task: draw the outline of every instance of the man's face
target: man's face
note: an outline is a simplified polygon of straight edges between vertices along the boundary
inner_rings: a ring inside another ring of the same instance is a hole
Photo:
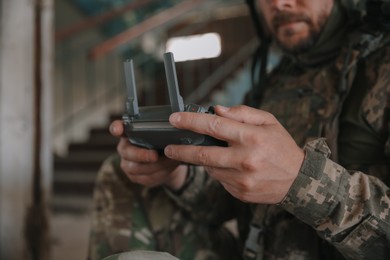
[[[300,53],[308,49],[313,46],[330,14],[335,0],[258,0],[259,9],[263,15],[266,25],[266,26],[273,37],[283,50],[293,53]]]

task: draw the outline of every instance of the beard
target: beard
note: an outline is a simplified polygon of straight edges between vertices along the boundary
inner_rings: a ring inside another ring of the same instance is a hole
[[[272,33],[276,43],[283,51],[294,54],[300,54],[305,52],[315,45],[319,38],[328,16],[324,13],[320,14],[317,22],[316,23],[306,15],[302,14],[298,14],[286,11],[281,11],[273,17],[271,27],[272,25]],[[279,37],[278,34],[279,27],[284,24],[294,23],[299,22],[305,23],[308,27],[308,32],[307,36],[302,38],[295,42],[289,40],[295,35],[295,31],[292,29],[285,29],[283,32],[283,38]]]

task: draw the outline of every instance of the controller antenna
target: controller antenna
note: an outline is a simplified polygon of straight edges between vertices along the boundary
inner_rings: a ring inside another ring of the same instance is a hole
[[[124,67],[125,81],[127,93],[126,110],[129,116],[131,117],[135,117],[139,115],[138,98],[137,100],[136,86],[134,73],[133,60],[126,60],[124,63]]]
[[[170,52],[169,52],[164,54],[164,63],[167,81],[169,95],[172,112],[183,112],[184,110],[184,104],[183,99],[180,94],[178,84],[176,71],[175,66],[174,58],[172,53]]]

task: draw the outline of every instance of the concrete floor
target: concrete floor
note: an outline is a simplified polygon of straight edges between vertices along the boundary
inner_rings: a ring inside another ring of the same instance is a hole
[[[51,223],[51,238],[52,242],[51,253],[51,259],[56,260],[86,260],[87,256],[88,240],[90,228],[90,214],[89,210],[84,212],[71,213],[67,212],[62,213],[58,212],[52,214]]]
[[[51,231],[51,237],[53,242],[51,252],[51,259],[56,260],[87,260],[87,255],[88,239],[90,227],[90,215],[86,213],[84,214],[71,214],[67,213],[59,214],[59,213],[52,216]]]

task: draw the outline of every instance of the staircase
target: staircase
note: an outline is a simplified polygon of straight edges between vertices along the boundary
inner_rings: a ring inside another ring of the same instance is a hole
[[[67,212],[82,213],[90,210],[94,184],[97,173],[102,163],[107,157],[116,152],[116,146],[118,142],[118,138],[113,137],[108,130],[108,126],[104,127],[91,129],[88,140],[82,143],[70,143],[68,156],[63,158],[55,156],[54,163],[53,197],[52,204],[52,210],[55,212]],[[110,121],[119,118],[119,116],[112,116]]]

